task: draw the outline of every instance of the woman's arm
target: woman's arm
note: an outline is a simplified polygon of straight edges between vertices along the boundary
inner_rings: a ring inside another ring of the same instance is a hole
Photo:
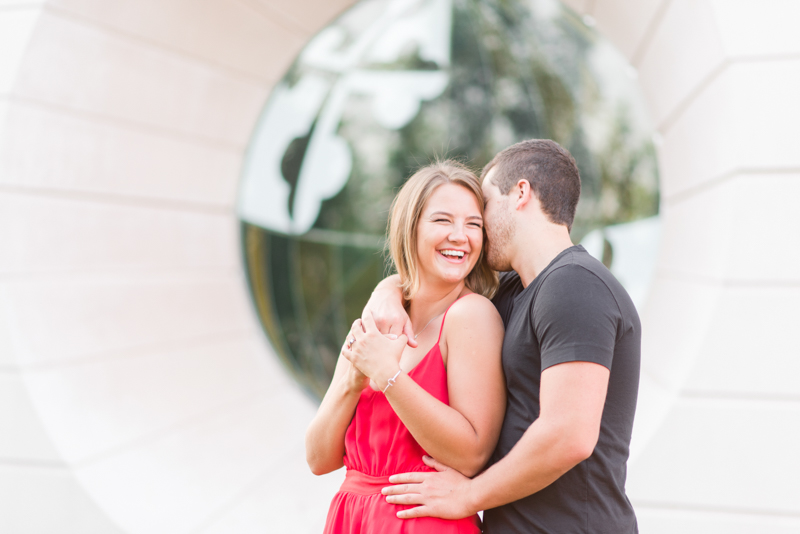
[[[399,374],[394,385],[386,390],[386,396],[395,411],[417,441],[431,456],[468,476],[473,476],[479,472],[488,460],[496,445],[505,410],[506,393],[500,355],[503,335],[503,325],[498,313],[489,300],[479,296],[470,296],[454,304],[446,316],[442,344],[447,355],[447,376],[450,405],[445,405],[430,395],[405,373]],[[353,332],[358,339],[352,350],[344,349],[343,354],[369,375],[381,387],[385,387],[388,379],[396,373],[398,367],[385,364],[390,358],[377,358],[375,352],[396,350],[393,345],[381,341],[373,322],[366,320],[366,333]]]
[[[312,472],[316,475],[326,474],[342,467],[345,450],[345,433],[352,418],[362,390],[368,386],[369,379],[355,368],[340,354],[331,383],[315,416],[307,429],[305,439],[307,462]]]

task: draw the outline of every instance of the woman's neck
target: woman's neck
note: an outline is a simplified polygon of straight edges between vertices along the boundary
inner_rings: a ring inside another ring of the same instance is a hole
[[[409,303],[408,313],[415,330],[424,328],[427,322],[441,314],[461,295],[465,288],[465,283],[462,281],[457,284],[444,286],[439,285],[435,286],[422,282],[418,291],[414,296]]]

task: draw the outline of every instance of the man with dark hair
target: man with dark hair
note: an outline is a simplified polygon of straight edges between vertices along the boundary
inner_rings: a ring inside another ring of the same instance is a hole
[[[486,533],[600,533],[627,534],[637,532],[636,517],[624,490],[626,467],[638,389],[641,331],[638,315],[626,291],[603,265],[570,240],[569,234],[580,192],[580,177],[573,157],[558,144],[547,140],[528,140],[503,150],[485,168],[482,176],[486,205],[484,217],[488,239],[487,252],[491,267],[504,273],[494,300],[506,327],[502,358],[509,398],[498,445],[488,468],[472,480],[428,457],[425,461],[435,472],[398,474],[389,479],[395,485],[382,490],[389,502],[416,506],[397,513],[402,518],[429,516],[456,519],[484,510]],[[413,346],[413,332],[398,295],[396,280],[390,277],[379,285],[364,312],[373,314],[384,333],[405,333]]]

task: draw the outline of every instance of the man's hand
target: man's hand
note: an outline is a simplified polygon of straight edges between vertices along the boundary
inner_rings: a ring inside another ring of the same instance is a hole
[[[382,489],[382,494],[387,495],[386,501],[393,504],[410,505],[420,505],[410,509],[399,511],[397,517],[403,519],[422,517],[435,517],[453,520],[468,517],[476,513],[478,509],[472,509],[469,493],[471,479],[425,455],[423,459],[425,464],[436,469],[436,472],[419,472],[398,474],[391,476],[389,480],[394,485]]]
[[[403,306],[403,297],[398,284],[399,278],[396,274],[381,281],[371,296],[362,313],[362,320],[366,320],[368,314],[373,317],[380,332],[386,334],[405,335],[408,341],[408,345],[414,349],[418,346],[414,336],[414,332],[410,319]]]

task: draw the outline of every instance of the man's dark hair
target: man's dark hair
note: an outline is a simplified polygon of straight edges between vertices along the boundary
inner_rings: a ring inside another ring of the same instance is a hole
[[[566,226],[570,231],[573,222],[581,188],[579,170],[573,157],[568,151],[552,140],[534,139],[520,142],[509,147],[497,154],[482,170],[482,181],[492,168],[496,168],[492,181],[505,196],[520,179],[528,181],[544,212],[552,223]]]

